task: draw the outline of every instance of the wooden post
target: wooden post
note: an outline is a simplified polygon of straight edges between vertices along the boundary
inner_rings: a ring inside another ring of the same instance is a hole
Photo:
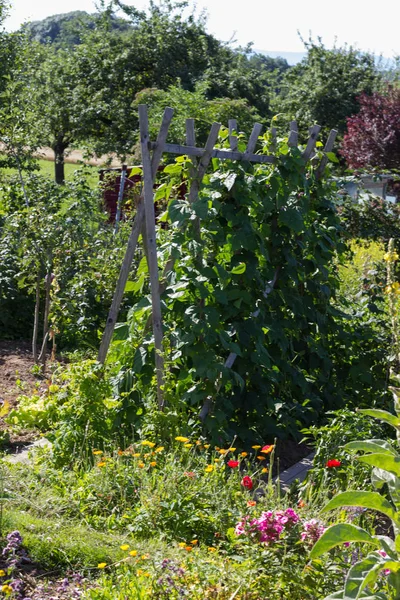
[[[321,128],[319,125],[314,125],[314,126],[310,128],[310,135],[306,148],[303,153],[303,159],[307,162],[310,158],[314,150],[317,138]]]
[[[331,152],[333,148],[336,137],[338,132],[335,130],[331,130],[328,139],[324,148],[324,152],[325,154],[321,161],[321,162],[316,172],[316,178],[319,179],[322,175],[326,166],[328,161],[328,157],[326,155],[327,152]]]
[[[144,209],[143,196],[141,195],[138,203],[137,210],[122,265],[120,271],[110,310],[109,312],[98,355],[98,362],[104,365],[115,327],[126,284],[128,280],[130,270],[133,258],[144,221]],[[157,140],[157,144],[154,150],[151,163],[151,172],[153,180],[155,179],[167,137],[169,128],[172,118],[174,110],[168,107],[165,110],[162,123]]]
[[[152,312],[153,330],[155,350],[155,358],[157,382],[157,390],[158,406],[162,411],[164,407],[164,372],[163,339],[161,306],[159,284],[158,262],[157,251],[155,222],[154,201],[152,169],[149,145],[150,140],[149,136],[147,106],[145,105],[139,105],[139,116],[140,138],[143,170],[144,190],[144,200],[147,244],[148,260],[152,305]]]
[[[288,145],[292,147],[297,147],[298,143],[298,129],[297,122],[295,121],[291,121],[290,126],[290,130],[288,142]]]
[[[122,165],[122,169],[120,179],[120,183],[117,204],[117,208],[115,220],[115,224],[114,235],[118,232],[120,217],[121,218],[122,207],[125,184],[127,165]]]

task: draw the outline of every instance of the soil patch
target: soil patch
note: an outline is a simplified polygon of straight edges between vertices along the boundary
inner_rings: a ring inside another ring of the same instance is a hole
[[[18,404],[17,400],[20,395],[31,395],[36,389],[39,394],[43,393],[48,384],[46,378],[42,376],[37,376],[32,373],[32,368],[34,365],[30,342],[24,341],[0,341],[0,398],[1,404],[7,403],[11,409]],[[20,447],[32,442],[32,432],[21,432],[19,435],[10,435],[11,447],[17,449]],[[0,430],[6,430],[8,427],[4,420],[0,418]]]

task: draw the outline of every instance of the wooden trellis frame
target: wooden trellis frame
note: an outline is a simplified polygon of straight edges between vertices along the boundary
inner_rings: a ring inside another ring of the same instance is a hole
[[[161,295],[166,288],[166,275],[173,269],[174,261],[172,257],[167,261],[161,283],[158,268],[154,205],[154,183],[163,152],[194,157],[193,165],[191,169],[191,183],[188,196],[189,202],[193,203],[197,201],[202,181],[212,158],[235,160],[262,164],[275,162],[275,156],[255,154],[256,145],[263,126],[257,122],[253,127],[245,152],[237,151],[237,122],[233,119],[229,121],[229,136],[230,150],[215,148],[221,126],[221,123],[213,123],[204,149],[197,147],[195,140],[194,119],[186,119],[186,145],[167,143],[167,136],[174,112],[172,108],[166,108],[156,142],[152,142],[149,133],[147,105],[139,105],[140,138],[143,172],[143,186],[132,228],[101,343],[97,360],[104,365],[107,356],[136,247],[141,233],[149,270],[152,307],[152,321],[155,349],[155,364],[157,380],[157,395],[159,408],[163,410],[164,404],[163,387],[164,383],[163,334],[162,330]],[[313,156],[320,126],[316,125],[310,129],[309,139],[303,152],[304,165]],[[316,172],[317,177],[321,176],[327,163],[326,153],[332,150],[337,133],[332,129],[324,148],[324,156]],[[291,121],[288,144],[293,147],[298,145],[298,132],[296,122]],[[267,283],[263,293],[266,298],[274,288],[278,275],[278,270],[271,281]],[[238,355],[231,352],[225,363],[225,367],[232,367]],[[204,419],[208,412],[212,399],[207,400],[199,416]],[[198,218],[196,229],[197,233],[200,237],[200,221]],[[276,131],[271,129],[272,139],[276,138]]]

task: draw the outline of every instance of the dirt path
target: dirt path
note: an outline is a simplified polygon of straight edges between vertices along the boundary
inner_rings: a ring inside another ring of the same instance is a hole
[[[78,150],[71,150],[66,153],[64,163],[71,163],[75,164],[79,162],[83,162],[92,166],[103,167],[103,166],[120,167],[121,163],[116,156],[110,155],[103,155],[99,157],[93,157],[88,160],[84,159],[82,151]],[[52,149],[48,147],[42,147],[33,155],[37,158],[54,162],[54,153]]]

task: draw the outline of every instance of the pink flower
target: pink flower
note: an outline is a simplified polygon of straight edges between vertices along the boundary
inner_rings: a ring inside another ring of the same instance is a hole
[[[316,519],[311,519],[311,520],[303,524],[303,531],[301,534],[301,539],[307,543],[314,544],[321,536],[324,533],[325,529],[324,525]]]

